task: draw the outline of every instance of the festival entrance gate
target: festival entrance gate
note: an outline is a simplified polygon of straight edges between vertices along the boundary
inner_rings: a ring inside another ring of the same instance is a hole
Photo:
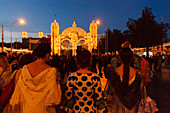
[[[66,29],[60,34],[59,33],[59,24],[58,24],[55,19],[54,21],[51,25],[51,43],[52,53],[55,54],[61,55],[61,50],[65,49],[68,50],[72,50],[72,55],[76,55],[76,51],[78,44],[82,45],[82,42],[87,45],[89,51],[92,52],[92,49],[97,49],[97,24],[93,22],[95,21],[93,20],[89,27],[90,33],[86,33],[86,31],[79,27],[76,27],[75,21],[73,22],[72,27],[70,27]],[[63,46],[64,45],[66,46]]]

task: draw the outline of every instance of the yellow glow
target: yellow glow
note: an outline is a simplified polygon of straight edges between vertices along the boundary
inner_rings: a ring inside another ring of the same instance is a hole
[[[74,21],[71,28],[70,26],[71,29],[66,29],[61,33],[63,34],[59,34],[59,27],[58,23],[54,25],[55,21],[51,24],[51,38],[52,36],[51,40],[52,44],[51,42],[52,53],[56,54],[61,55],[60,51],[63,49],[69,50],[71,49],[72,51],[72,55],[74,56],[76,55],[76,51],[78,44],[81,40],[84,40],[87,47],[84,48],[88,49],[91,53],[93,48],[96,49],[97,47],[97,23],[100,24],[100,21],[96,22],[98,23],[93,22],[95,21],[93,20],[89,27],[90,33],[86,33],[82,28],[76,27],[76,25]],[[63,47],[64,43],[62,42],[66,40],[73,44],[72,45],[70,48],[69,44],[68,47],[64,46]],[[81,38],[78,37],[81,36]]]
[[[27,32],[22,32],[22,37],[27,37]]]
[[[21,19],[18,21],[22,24],[24,24],[26,22],[22,19]]]
[[[42,38],[43,36],[43,32],[39,32],[38,35],[39,38]]]
[[[100,21],[98,20],[95,22],[98,24],[100,24]]]

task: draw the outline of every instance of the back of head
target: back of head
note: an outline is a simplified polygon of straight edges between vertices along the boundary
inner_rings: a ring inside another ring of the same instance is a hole
[[[129,48],[121,48],[120,52],[119,50],[119,55],[123,64],[130,64],[133,60],[133,53],[131,49]]]
[[[26,54],[21,55],[19,59],[19,67],[22,68],[23,66],[28,64],[34,61],[34,55],[30,53],[26,53]]]
[[[33,51],[33,55],[34,55],[39,58],[44,58],[47,53],[49,53],[50,55],[51,49],[51,48],[48,43],[41,43],[39,44],[35,47]]]
[[[0,55],[4,55],[3,56],[7,57],[7,53],[5,52],[1,52]]]
[[[0,59],[1,63],[0,62],[0,67],[6,68],[10,66],[9,65],[7,58],[3,55],[0,55]]]
[[[77,63],[80,67],[80,68],[84,68],[88,67],[90,63],[91,53],[87,50],[83,50],[78,52],[76,57]]]

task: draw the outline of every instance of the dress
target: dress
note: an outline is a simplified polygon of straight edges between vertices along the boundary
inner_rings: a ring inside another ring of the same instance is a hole
[[[113,70],[112,75],[110,75],[109,83],[108,83],[106,91],[106,95],[108,108],[110,113],[137,113],[138,105],[141,99],[141,95],[143,95],[140,87],[141,87],[142,80],[141,77],[141,73],[137,71],[136,76],[135,76],[129,81],[128,92],[125,94],[124,94],[121,92],[122,78],[117,74],[115,70]]]
[[[100,78],[97,74],[93,73],[78,73],[74,72],[76,73],[71,73],[68,78],[66,92],[65,94],[67,99],[69,100],[71,99],[75,99],[75,102],[73,106],[73,110],[72,113],[96,113],[100,108],[100,112],[103,113],[107,113],[107,110],[103,99],[101,85]],[[68,111],[69,113],[69,110],[65,110]]]
[[[40,74],[33,78],[32,77],[28,69],[27,70],[27,65],[22,68],[22,71],[19,77],[18,83],[17,83],[13,94],[11,98],[9,103],[13,108],[12,112],[13,111],[17,112],[15,111],[15,107],[19,105],[20,106],[19,111],[21,113],[55,113],[55,108],[50,106],[59,104],[61,99],[61,92],[60,85],[58,84],[56,84],[56,69],[54,68],[48,68],[41,72]]]

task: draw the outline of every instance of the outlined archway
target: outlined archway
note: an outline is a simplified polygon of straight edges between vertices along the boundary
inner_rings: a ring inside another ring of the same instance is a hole
[[[75,21],[73,22],[72,27],[66,28],[60,35],[59,32],[59,26],[55,19],[54,21],[51,25],[51,43],[52,53],[56,54],[61,55],[61,52],[60,52],[62,48],[61,44],[66,40],[68,40],[72,45],[72,47],[70,47],[72,51],[72,55],[76,55],[77,44],[82,40],[86,41],[85,42],[86,45],[87,43],[88,49],[91,53],[92,51],[92,49],[97,49],[97,25],[98,24],[94,23],[94,19],[90,25],[89,30],[90,28],[90,33],[86,33],[86,31],[79,27],[76,27]]]

